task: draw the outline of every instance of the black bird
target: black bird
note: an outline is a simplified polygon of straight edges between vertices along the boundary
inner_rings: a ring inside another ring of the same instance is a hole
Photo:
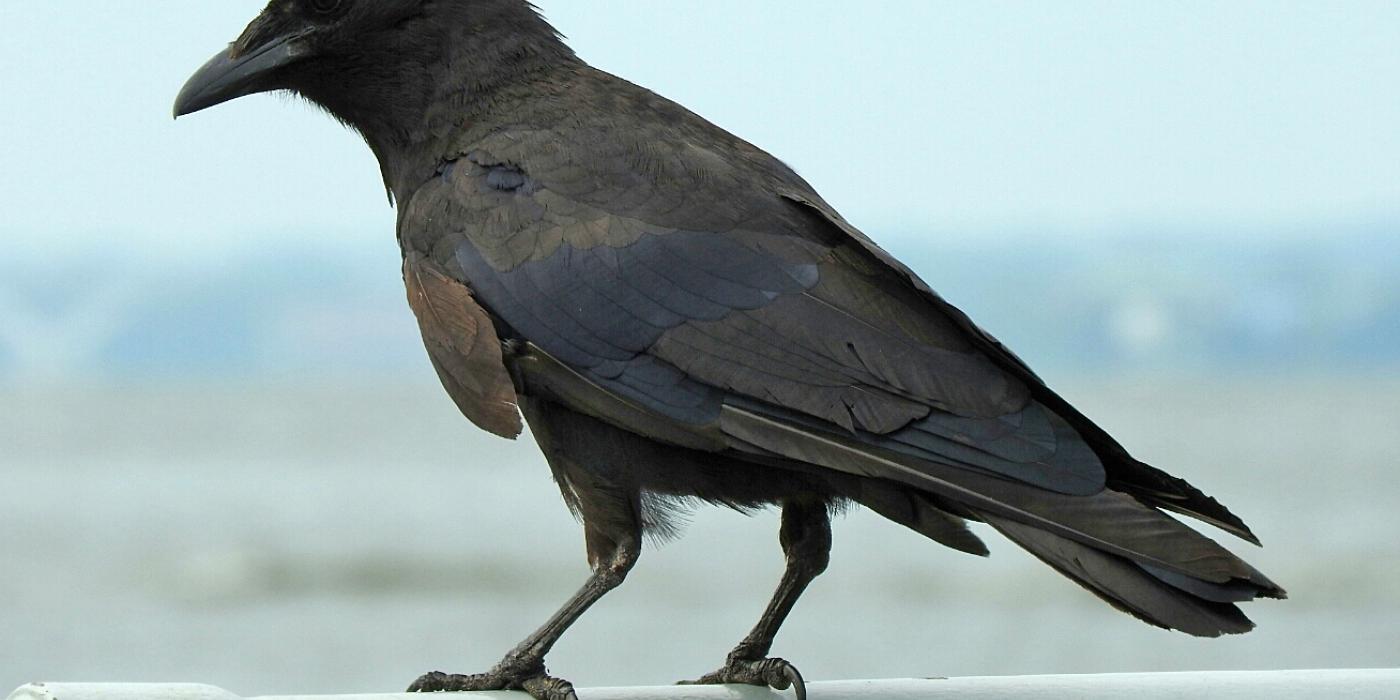
[[[667,509],[678,499],[697,499],[743,510],[778,504],[787,570],[756,627],[702,683],[745,683],[806,691],[794,666],[768,656],[776,632],[806,586],[827,567],[832,510],[855,502],[954,549],[984,556],[987,550],[965,521],[983,521],[1113,606],[1148,623],[1201,636],[1246,632],[1253,626],[1234,603],[1285,594],[1259,571],[1162,511],[1188,515],[1258,544],[1248,527],[1225,507],[1182,480],[1141,462],[1044,384],[1025,363],[842,217],[785,164],[677,104],[582,62],[526,0],[273,0],[232,45],[199,70],[177,98],[177,117],[255,92],[288,90],[307,98],[362,134],[377,157],[398,217],[404,279],[432,364],[461,411],[483,430],[514,439],[528,421],[567,503],[582,520],[593,576],[565,606],[486,674],[422,676],[411,690],[524,689],[538,698],[573,698],[568,682],[547,676],[543,658],[566,628],[629,573],[647,535],[668,532]]]

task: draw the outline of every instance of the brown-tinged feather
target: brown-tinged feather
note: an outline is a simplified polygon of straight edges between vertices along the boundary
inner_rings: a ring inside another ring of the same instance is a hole
[[[440,267],[415,252],[405,256],[404,274],[409,303],[418,320],[423,339],[434,366],[452,398],[464,415],[481,429],[514,440],[523,430],[515,389],[504,363],[501,345],[489,316],[475,301],[470,288],[448,276]]]

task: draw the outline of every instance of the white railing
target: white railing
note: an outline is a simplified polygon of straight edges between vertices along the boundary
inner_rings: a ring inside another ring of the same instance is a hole
[[[1400,669],[1202,672],[911,679],[813,682],[808,684],[810,700],[924,700],[928,699],[1013,700],[1087,700],[1129,698],[1133,700],[1176,698],[1228,698],[1232,700],[1278,700],[1326,698],[1400,698]],[[20,687],[9,700],[423,700],[430,696],[403,694],[328,696],[271,696],[246,699],[213,686],[184,684],[89,684],[51,683]],[[792,697],[792,691],[780,692],[750,687],[665,686],[645,688],[613,688],[579,689],[580,700],[772,700]],[[526,695],[504,691],[454,695],[475,700],[522,700]]]

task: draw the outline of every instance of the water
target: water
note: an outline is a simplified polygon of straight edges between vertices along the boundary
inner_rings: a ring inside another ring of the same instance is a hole
[[[396,690],[426,670],[482,671],[549,614],[586,576],[581,537],[532,445],[489,438],[460,419],[437,387],[416,385],[13,389],[0,396],[0,691],[34,679],[211,682],[243,694]],[[1229,544],[1290,590],[1292,600],[1247,605],[1260,630],[1238,638],[1199,640],[1150,628],[1112,610],[984,528],[994,555],[986,561],[949,551],[865,512],[838,521],[832,567],[813,586],[778,639],[775,652],[796,661],[810,679],[1024,673],[1400,666],[1400,379],[1113,379],[1058,381],[1062,391],[1145,459],[1186,476],[1245,516],[1267,545]],[[712,670],[755,620],[782,569],[772,512],[752,518],[703,508],[680,541],[647,550],[629,581],[582,619],[550,656],[550,669],[583,685],[664,683]]]

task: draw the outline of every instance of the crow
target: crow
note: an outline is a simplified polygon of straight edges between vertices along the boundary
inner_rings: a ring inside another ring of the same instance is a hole
[[[806,586],[828,566],[832,513],[856,503],[946,546],[980,556],[988,551],[966,522],[983,522],[1113,606],[1148,623],[1203,637],[1245,632],[1254,626],[1235,604],[1261,597],[1284,598],[1284,590],[1241,559],[1164,511],[1188,515],[1258,545],[1245,522],[1194,486],[1142,462],[1047,386],[1022,360],[839,214],[786,164],[671,101],[583,62],[527,0],[273,0],[234,42],[197,71],[176,99],[177,118],[254,92],[289,91],[313,102],[361,134],[377,158],[397,217],[404,281],[432,365],[462,414],[487,432],[515,439],[528,422],[568,506],[581,521],[592,576],[560,610],[488,672],[472,675],[426,674],[411,691],[520,689],[544,700],[575,698],[571,684],[547,673],[544,657],[568,626],[624,579],[637,560],[645,536],[671,533],[677,504],[700,501],[747,511],[778,504],[786,569],[761,619],[718,669],[693,682],[750,684],[806,692],[795,666],[769,654],[776,633]]]

